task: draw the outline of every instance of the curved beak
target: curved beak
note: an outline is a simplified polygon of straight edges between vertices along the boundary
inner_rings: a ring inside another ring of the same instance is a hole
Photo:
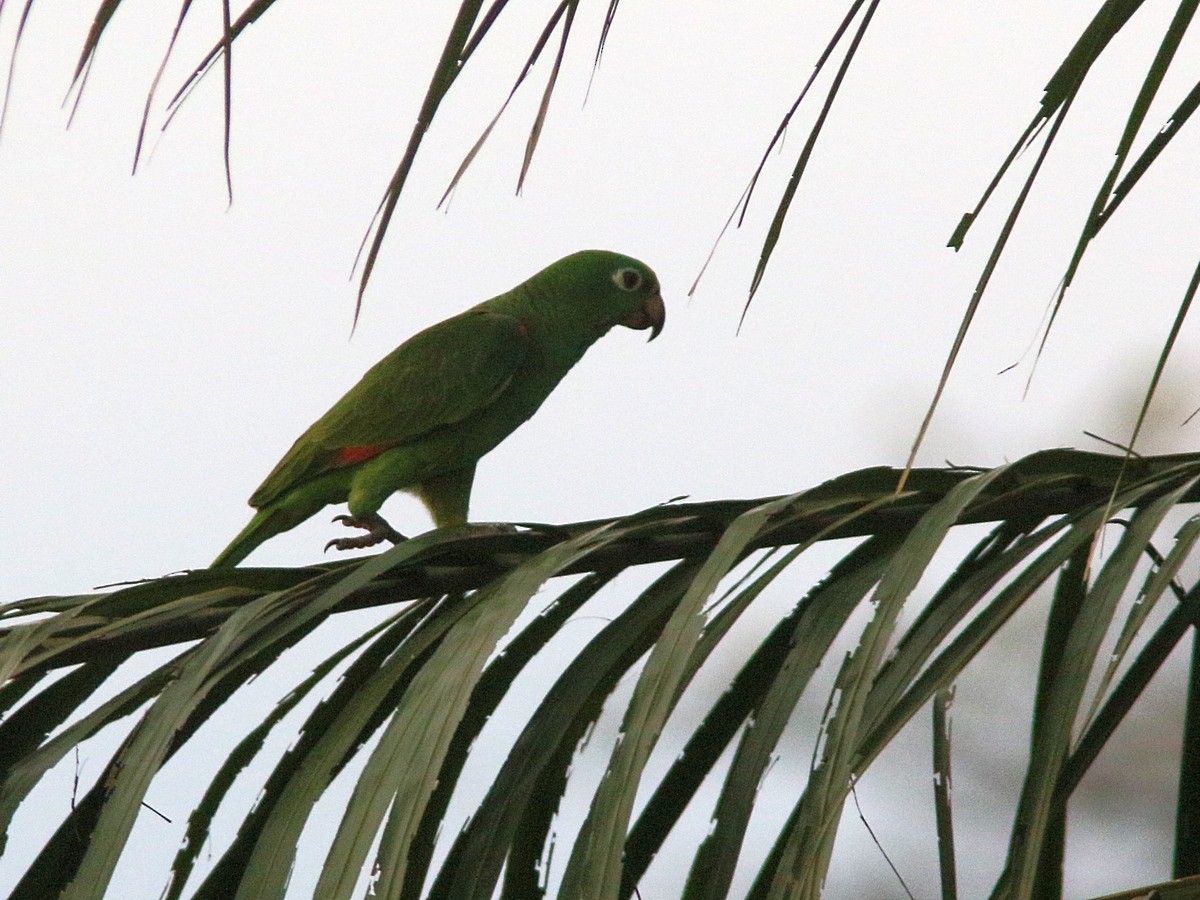
[[[642,308],[620,320],[618,324],[637,330],[652,329],[649,340],[655,339],[661,331],[665,322],[665,306],[660,292],[656,291],[655,293],[647,297]]]

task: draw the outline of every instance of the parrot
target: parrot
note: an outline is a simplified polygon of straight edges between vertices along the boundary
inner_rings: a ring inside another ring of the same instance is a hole
[[[400,490],[420,498],[438,528],[466,524],[477,462],[531,416],[594,342],[618,325],[659,336],[666,318],[658,277],[644,262],[609,250],[583,250],[558,260],[512,289],[418,332],[378,362],[295,442],[249,499],[254,517],[211,564],[212,568],[234,567],[263,542],[302,523],[328,505],[346,502],[349,513],[333,520],[366,533],[329,541],[326,549],[348,550],[405,540],[378,513],[385,500]]]

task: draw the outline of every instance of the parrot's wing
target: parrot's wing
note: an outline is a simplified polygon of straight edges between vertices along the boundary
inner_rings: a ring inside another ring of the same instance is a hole
[[[418,333],[372,367],[362,379],[300,437],[249,500],[253,507],[263,507],[298,485],[330,469],[368,459],[386,449],[412,441],[437,428],[460,422],[494,402],[507,386],[526,351],[528,340],[520,321],[510,316],[475,308]]]

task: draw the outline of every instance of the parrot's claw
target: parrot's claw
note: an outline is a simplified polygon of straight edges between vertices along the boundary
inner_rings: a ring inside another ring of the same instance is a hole
[[[388,540],[395,544],[408,539],[395,530],[379,514],[373,513],[358,517],[351,515],[338,515],[333,518],[333,522],[339,522],[348,527],[365,529],[368,533],[355,537],[335,539],[328,542],[325,547],[325,552],[332,548],[342,551],[367,548]]]

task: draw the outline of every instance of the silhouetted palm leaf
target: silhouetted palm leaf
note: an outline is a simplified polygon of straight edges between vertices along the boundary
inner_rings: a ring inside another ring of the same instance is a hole
[[[1064,804],[1091,761],[1165,657],[1200,615],[1200,589],[1179,584],[1180,568],[1194,559],[1200,524],[1187,518],[1166,553],[1154,549],[1166,521],[1200,500],[1200,454],[1130,460],[1065,450],[1041,453],[993,470],[916,470],[897,495],[898,470],[868,468],[784,498],[659,506],[625,518],[481,537],[434,531],[375,556],[299,569],[200,570],[85,597],[37,598],[0,607],[0,711],[0,823],[5,829],[43,775],[91,737],[115,730],[125,738],[25,873],[14,897],[102,897],[148,792],[166,761],[211,727],[211,718],[323,622],[350,610],[375,606],[383,618],[334,650],[306,645],[311,673],[277,689],[278,705],[247,721],[225,760],[215,760],[179,851],[169,896],[280,896],[296,863],[297,842],[335,781],[353,766],[353,789],[336,828],[328,824],[318,897],[350,897],[371,870],[380,896],[485,897],[540,894],[542,858],[549,842],[570,854],[552,865],[562,897],[628,897],[670,830],[684,819],[702,781],[715,772],[721,783],[712,834],[696,847],[686,897],[723,897],[746,854],[745,836],[761,783],[814,673],[864,602],[874,608],[840,667],[818,757],[760,869],[753,897],[818,897],[850,788],[911,718],[947,689],[1016,610],[1046,585],[1055,586],[1033,716],[1033,749],[999,894],[1029,897],[1035,877],[1061,854]],[[646,766],[680,697],[741,614],[770,595],[779,577],[823,543],[849,539],[851,545],[761,641],[656,785],[646,785]],[[438,833],[478,735],[534,663],[584,606],[612,610],[612,618],[540,693],[502,758],[488,759],[492,784],[433,868]],[[595,787],[589,815],[574,834],[551,828],[580,743],[627,672],[637,677],[604,778]],[[222,843],[210,824],[241,770],[266,756],[272,768],[236,835]],[[117,668],[165,646],[175,653],[114,689]],[[1171,593],[1179,604],[1147,640],[1136,634],[1155,602]],[[955,529],[987,523],[989,533],[963,556],[946,543]],[[917,586],[948,553],[959,558],[950,576],[928,594]],[[1120,631],[1116,654],[1136,658],[1130,667],[1099,653],[1109,630]],[[639,592],[621,585],[652,563],[661,573]],[[1117,601],[1134,593],[1138,600],[1123,626],[1115,621]],[[1095,672],[1106,672],[1093,704],[1085,702]],[[633,798],[646,786],[654,789],[636,817]],[[201,865],[201,848],[215,845],[218,859]],[[734,754],[724,771],[713,768],[729,746]],[[918,613],[906,627],[899,614],[905,607]],[[282,754],[268,739],[288,735]],[[105,684],[114,696],[92,705]],[[953,833],[943,805],[945,843]],[[304,709],[299,729],[286,719]]]

